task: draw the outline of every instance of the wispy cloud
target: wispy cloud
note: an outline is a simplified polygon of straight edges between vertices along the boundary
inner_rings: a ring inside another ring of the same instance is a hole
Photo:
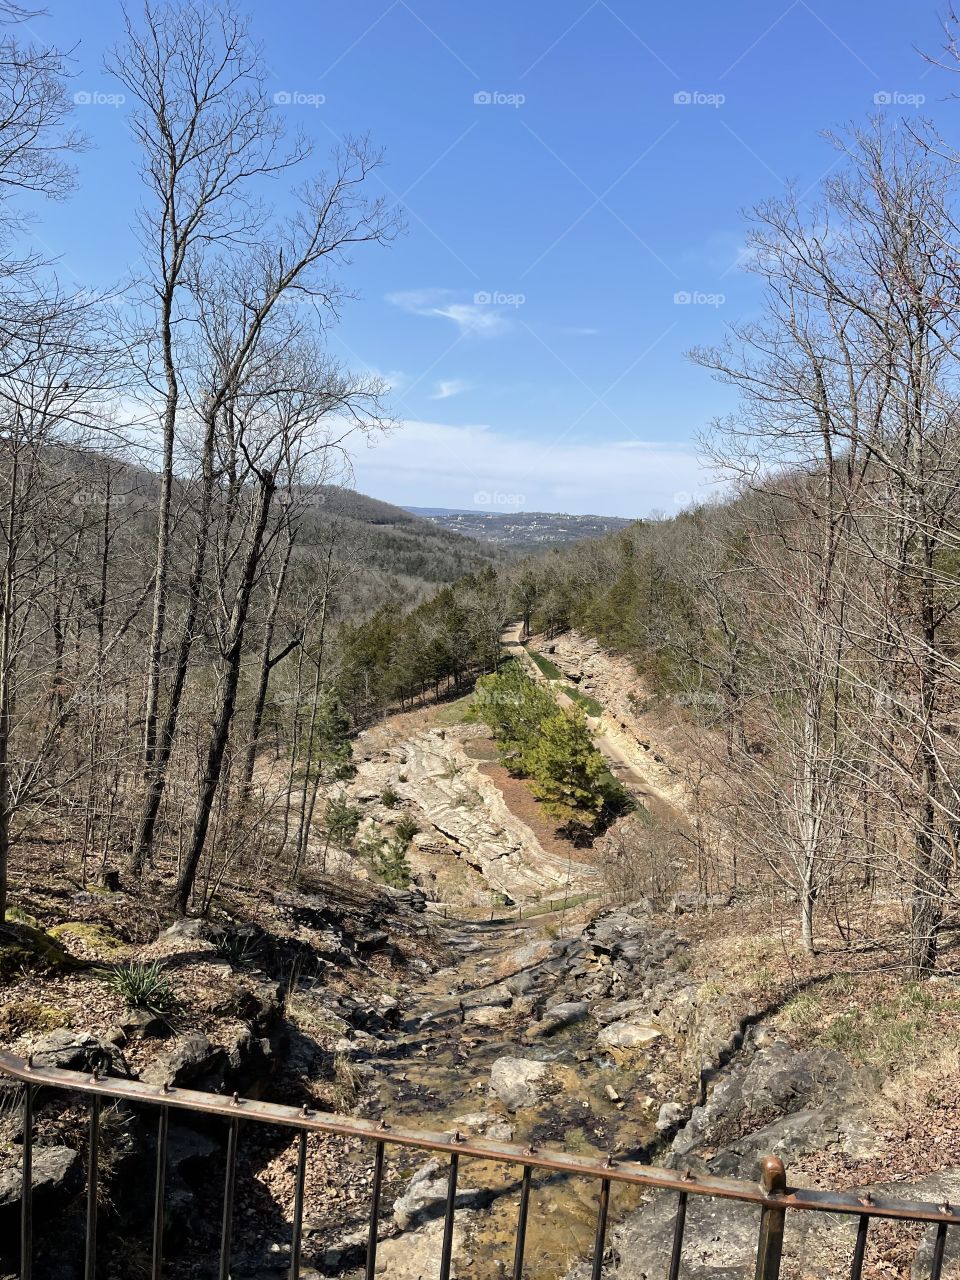
[[[659,510],[671,515],[698,498],[707,496],[715,488],[692,450],[679,443],[627,440],[552,443],[550,439],[502,432],[485,425],[455,426],[441,423],[407,422],[386,437],[381,437],[354,457],[357,488],[364,492],[402,504],[471,507],[491,503],[490,495],[509,494],[514,509],[606,514],[639,517]]]
[[[446,289],[424,289],[395,292],[386,295],[386,301],[414,315],[444,318],[455,324],[463,336],[470,337],[492,336],[508,329],[510,325],[501,308],[483,303],[458,301],[458,295],[454,291]]]
[[[433,394],[429,396],[429,399],[438,401],[447,399],[461,394],[468,389],[468,385],[465,381],[453,379],[439,381]]]

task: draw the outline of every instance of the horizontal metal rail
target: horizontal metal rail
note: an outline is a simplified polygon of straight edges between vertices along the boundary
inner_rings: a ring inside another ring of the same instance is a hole
[[[41,1066],[0,1050],[0,1072],[25,1084],[21,1280],[30,1280],[32,1265],[32,1125],[38,1087],[85,1095],[90,1099],[86,1275],[94,1276],[96,1245],[97,1155],[100,1112],[103,1098],[159,1108],[152,1277],[159,1280],[163,1253],[163,1199],[168,1117],[175,1110],[224,1118],[228,1132],[220,1275],[229,1276],[235,1172],[240,1121],[291,1128],[299,1138],[294,1216],[295,1237],[302,1223],[307,1134],[314,1133],[358,1139],[371,1145],[375,1156],[366,1275],[374,1275],[385,1146],[422,1150],[448,1157],[448,1189],[440,1273],[449,1275],[458,1168],[463,1157],[523,1167],[513,1276],[522,1276],[532,1170],[543,1170],[599,1181],[599,1200],[592,1275],[602,1275],[611,1186],[619,1183],[678,1194],[669,1276],[678,1276],[689,1196],[705,1196],[755,1205],[761,1210],[757,1260],[757,1280],[770,1280],[778,1275],[786,1214],[795,1210],[855,1216],[859,1226],[851,1276],[860,1276],[870,1219],[881,1218],[937,1225],[932,1280],[939,1276],[947,1227],[960,1225],[960,1209],[951,1205],[788,1187],[783,1162],[772,1156],[761,1162],[761,1178],[755,1182],[663,1168],[609,1157],[605,1160],[465,1136],[458,1132],[438,1133],[249,1099]],[[300,1238],[292,1244],[291,1278],[299,1276]]]
[[[761,1184],[678,1171],[611,1158],[604,1160],[464,1136],[454,1132],[441,1133],[395,1127],[362,1119],[197,1091],[29,1065],[27,1061],[0,1050],[0,1071],[24,1083],[213,1115],[232,1120],[238,1117],[283,1127],[431,1151],[551,1170],[568,1174],[684,1193],[739,1200],[763,1206],[959,1225],[960,1209],[947,1204],[867,1197],[809,1189],[795,1189],[780,1193],[768,1193]]]

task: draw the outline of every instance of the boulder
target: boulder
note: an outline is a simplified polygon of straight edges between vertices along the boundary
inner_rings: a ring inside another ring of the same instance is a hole
[[[624,1052],[646,1050],[662,1038],[663,1032],[659,1026],[650,1021],[628,1020],[609,1024],[602,1028],[598,1036],[598,1046],[617,1052]]]
[[[60,1195],[69,1196],[75,1193],[83,1183],[83,1166],[79,1151],[63,1146],[34,1146],[32,1156],[32,1187],[35,1196],[44,1200]],[[10,1207],[19,1208],[22,1188],[22,1156],[13,1164],[0,1171],[0,1221],[4,1220]]]
[[[84,1032],[62,1028],[39,1037],[33,1044],[33,1061],[36,1066],[91,1073],[95,1070],[104,1073],[121,1076],[129,1076],[129,1071],[116,1045],[106,1039]]]
[[[403,1194],[395,1202],[393,1216],[396,1224],[403,1232],[443,1214],[446,1206],[448,1183],[448,1167],[438,1159],[432,1157],[415,1172]],[[460,1187],[455,1200],[457,1209],[472,1208],[477,1202],[477,1191]]]
[[[389,934],[383,930],[372,929],[356,935],[355,944],[356,949],[361,952],[369,952],[378,951],[388,946],[390,942]]]
[[[490,1078],[490,1089],[510,1111],[534,1106],[541,1098],[548,1082],[549,1068],[545,1062],[506,1056],[497,1060],[492,1066]]]
[[[662,1104],[659,1110],[655,1126],[658,1133],[667,1134],[673,1131],[678,1127],[684,1116],[684,1109],[682,1105],[674,1101],[669,1101]]]
[[[548,1007],[539,1021],[530,1025],[524,1034],[525,1038],[531,1039],[550,1035],[585,1020],[591,1010],[588,1001],[562,1001]]]
[[[464,1010],[481,1007],[506,1007],[510,1005],[513,999],[513,994],[506,984],[496,984],[491,986],[483,987],[464,992],[460,999],[460,1003]]]
[[[190,918],[184,917],[176,920],[166,929],[161,932],[161,938],[180,940],[199,940],[205,938],[210,929],[206,921],[198,918]]]
[[[166,1020],[146,1010],[140,1009],[128,1010],[119,1026],[127,1037],[140,1037],[144,1038],[162,1036],[169,1034],[170,1028]]]
[[[484,1027],[494,1027],[500,1025],[511,1013],[508,1009],[500,1005],[493,1006],[479,1006],[468,1009],[463,1016],[466,1024]]]
[[[648,1008],[648,1000],[638,998],[615,1002],[601,1010],[597,1010],[595,1015],[598,1022],[602,1026],[611,1023],[624,1021],[643,1011]]]
[[[167,1053],[156,1059],[143,1073],[144,1082],[155,1084],[169,1083],[173,1086],[190,1085],[209,1075],[224,1064],[228,1053],[224,1047],[213,1044],[208,1037],[200,1033],[190,1033],[184,1037]]]

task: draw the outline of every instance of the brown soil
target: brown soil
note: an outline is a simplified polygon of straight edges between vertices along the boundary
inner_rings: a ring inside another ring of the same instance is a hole
[[[590,847],[578,847],[560,833],[556,823],[546,812],[542,803],[533,795],[527,782],[513,775],[498,762],[496,744],[491,737],[485,735],[468,740],[464,745],[464,753],[472,759],[481,761],[480,771],[492,780],[501,793],[510,812],[529,827],[545,851],[559,857],[570,857],[579,862],[590,862]]]

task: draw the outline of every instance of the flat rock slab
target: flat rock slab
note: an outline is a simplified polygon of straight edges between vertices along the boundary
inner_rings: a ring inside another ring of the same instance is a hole
[[[550,1035],[586,1020],[591,1008],[587,1001],[563,1001],[546,1008],[541,1020],[530,1025],[524,1033],[524,1039],[531,1039]]]
[[[402,1231],[444,1215],[448,1190],[448,1166],[435,1157],[426,1162],[415,1172],[402,1196],[396,1200],[393,1212],[394,1221]],[[478,1193],[468,1188],[459,1187],[456,1196],[457,1210],[474,1207],[477,1203]]]
[[[542,1096],[548,1081],[549,1068],[546,1063],[533,1060],[510,1057],[502,1057],[495,1062],[491,1070],[490,1089],[510,1111],[535,1106]]]

